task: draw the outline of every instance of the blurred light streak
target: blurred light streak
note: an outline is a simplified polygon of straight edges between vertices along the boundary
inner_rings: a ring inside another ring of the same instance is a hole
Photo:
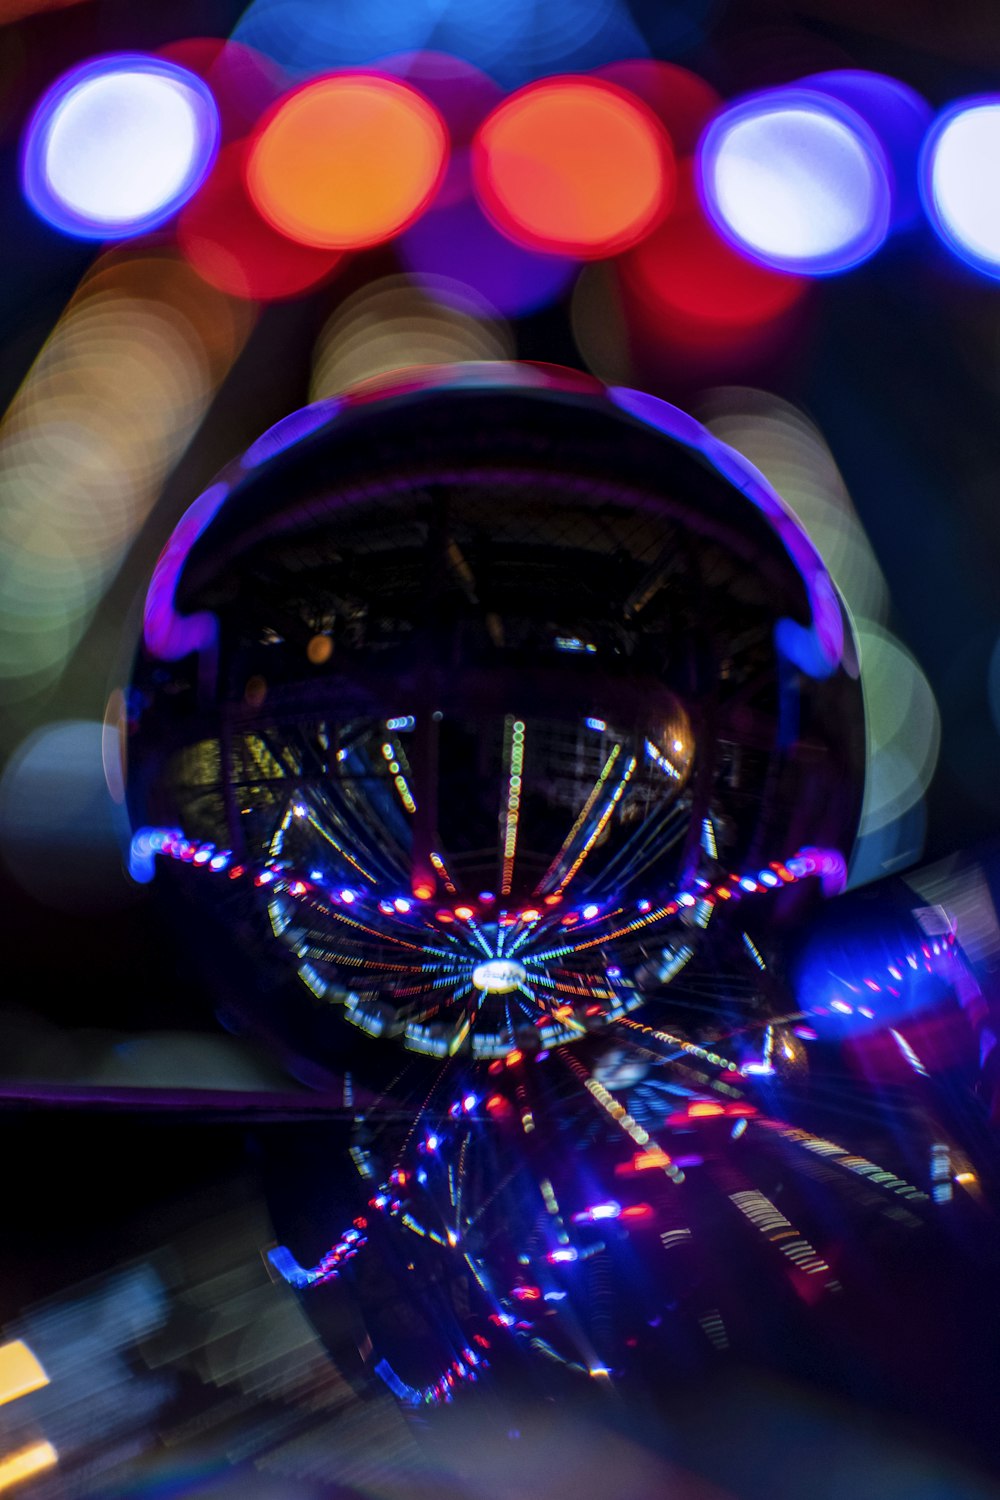
[[[64,312],[0,424],[0,557],[5,565],[0,605],[0,702],[30,697],[55,680],[87,626],[89,617],[154,503],[165,480],[201,422],[216,389],[245,342],[254,318],[251,310],[206,287],[189,267],[168,253],[132,254],[118,250],[99,259]]]
[[[920,176],[921,194],[928,217],[941,240],[953,253],[982,274],[1000,279],[1000,206],[995,189],[996,164],[1000,146],[1000,96],[990,95],[961,100],[940,113],[927,135],[921,155]]]
[[[833,457],[819,431],[802,412],[770,393],[732,386],[708,393],[701,416],[710,431],[746,456],[766,476],[794,512],[823,557],[855,620],[866,709],[868,768],[865,799],[850,880],[855,885],[883,874],[891,863],[917,856],[923,831],[913,826],[913,815],[931,778],[936,763],[940,732],[938,711],[928,681],[910,654],[881,624],[890,610],[887,584]]]
[[[449,152],[448,132],[442,116],[421,93],[396,79],[375,74],[341,74],[315,80],[284,97],[261,121],[249,152],[246,171],[249,194],[263,216],[275,229],[300,243],[322,249],[352,249],[373,245],[392,237],[418,217],[433,199],[443,180]]]
[[[919,800],[933,776],[940,746],[940,717],[930,684],[911,654],[901,642],[873,621],[856,622],[868,741],[868,765],[859,836],[879,828],[904,814]]]
[[[41,1363],[23,1340],[18,1339],[0,1345],[0,1406],[13,1401],[31,1392],[42,1388],[49,1383],[49,1378]]]
[[[503,233],[529,248],[596,259],[621,251],[641,240],[669,210],[674,194],[675,172],[672,143],[658,118],[637,97],[603,80],[559,76],[526,87],[502,102],[483,123],[473,149],[473,175],[478,200]]]
[[[209,170],[218,146],[220,129],[218,110],[210,90],[195,73],[162,59],[137,53],[120,53],[90,60],[64,74],[44,95],[27,126],[21,159],[24,192],[35,211],[60,231],[79,237],[105,240],[139,235],[165,222],[195,192]]]
[[[313,401],[334,395],[358,383],[409,366],[446,365],[466,362],[505,360],[513,354],[512,334],[493,308],[471,289],[445,278],[423,277],[418,285],[405,276],[392,276],[369,282],[339,305],[318,337],[314,354],[311,396]]]
[[[812,540],[853,614],[874,622],[885,619],[889,606],[887,585],[834,458],[821,433],[802,411],[769,392],[745,387],[725,387],[708,392],[698,415],[711,432],[743,455],[760,470],[794,512]]]
[[[10,1489],[52,1467],[58,1462],[58,1455],[52,1444],[46,1441],[38,1441],[5,1457],[0,1459],[0,1490]]]
[[[984,867],[977,862],[966,863],[960,854],[905,876],[907,884],[927,902],[943,906],[955,924],[963,951],[974,965],[986,964],[1000,952],[1000,925],[994,900]]]
[[[206,282],[223,292],[246,299],[268,301],[298,296],[329,278],[343,259],[342,252],[300,244],[278,231],[261,216],[247,192],[245,177],[248,144],[242,141],[223,147],[203,188],[183,209],[177,227],[178,244],[186,259]]]
[[[399,252],[402,263],[418,283],[425,274],[450,278],[475,289],[505,316],[526,315],[557,299],[569,286],[576,269],[576,261],[555,255],[538,253],[515,243],[492,225],[475,202],[467,199],[456,202],[436,204],[400,236]]]
[[[706,205],[720,232],[743,253],[771,267],[808,275],[827,275],[847,270],[871,256],[882,245],[890,225],[891,189],[889,166],[877,137],[859,113],[831,96],[799,86],[756,94],[726,109],[707,129],[699,151],[699,181]]]

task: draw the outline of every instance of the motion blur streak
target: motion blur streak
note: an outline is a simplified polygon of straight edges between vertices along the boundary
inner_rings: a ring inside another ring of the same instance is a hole
[[[99,259],[64,312],[0,424],[0,557],[5,568],[0,604],[0,701],[8,704],[31,697],[57,679],[173,467],[203,419],[214,392],[244,344],[253,322],[253,310],[205,286],[190,268],[168,254],[131,255],[118,250]]]
[[[708,393],[700,413],[710,432],[745,455],[766,477],[802,522],[854,615],[879,622],[886,617],[889,602],[886,583],[834,459],[820,432],[800,410],[767,391],[727,386]]]
[[[730,386],[708,394],[702,414],[708,429],[749,458],[767,477],[800,520],[823,557],[857,622],[868,739],[868,775],[859,839],[879,833],[877,860],[854,859],[852,885],[884,873],[885,856],[893,850],[888,831],[919,803],[936,765],[939,735],[938,711],[929,684],[914,659],[882,625],[890,609],[887,585],[837,466],[821,434],[802,412],[768,392]],[[911,833],[901,827],[898,834],[910,839]]]
[[[48,1441],[39,1441],[0,1460],[0,1490],[7,1490],[56,1464],[59,1456]]]
[[[48,1378],[40,1362],[23,1340],[14,1340],[0,1346],[0,1406],[48,1384]]]
[[[473,290],[447,278],[427,275],[417,285],[404,276],[387,277],[370,283],[341,303],[318,337],[309,399],[319,401],[362,381],[410,366],[447,364],[508,359],[514,350],[511,332],[492,307]]]

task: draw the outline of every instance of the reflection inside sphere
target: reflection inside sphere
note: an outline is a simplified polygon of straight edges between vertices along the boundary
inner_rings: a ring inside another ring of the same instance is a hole
[[[672,407],[559,372],[477,366],[461,375],[414,373],[354,392],[263,463],[236,465],[182,521],[156,572],[129,697],[129,797],[136,874],[158,866],[232,960],[219,1007],[318,1086],[317,1110],[334,1118],[265,1148],[277,1242],[266,1254],[274,1278],[294,1286],[342,1371],[423,1416],[481,1389],[501,1401],[490,1417],[516,1428],[526,1402],[678,1399],[728,1361],[849,1392],[857,1339],[878,1343],[877,1376],[902,1412],[922,1400],[886,1282],[922,1314],[918,1334],[943,1370],[954,1370],[932,1250],[943,1230],[969,1244],[987,1227],[994,1013],[947,910],[898,887],[898,919],[882,924],[847,904],[851,940],[814,925],[821,899],[842,890],[863,796],[865,733],[857,656],[839,598],[805,536],[753,470]]]

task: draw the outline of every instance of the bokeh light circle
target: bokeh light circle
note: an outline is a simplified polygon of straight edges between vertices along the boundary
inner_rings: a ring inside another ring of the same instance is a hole
[[[167,60],[124,52],[93,59],[62,76],[46,93],[27,126],[22,155],[22,178],[25,195],[37,213],[61,231],[85,239],[114,239],[139,235],[165,222],[193,195],[211,167],[220,139],[219,114],[210,89],[196,74]]]
[[[184,207],[177,224],[177,241],[186,259],[206,282],[222,291],[246,299],[266,301],[296,297],[327,279],[342,260],[341,252],[300,244],[280,233],[261,216],[247,194],[245,178],[246,142],[238,141],[222,147],[212,171],[200,192]]]
[[[939,237],[959,258],[988,276],[1000,279],[1000,203],[996,190],[996,164],[1000,155],[1000,94],[961,101],[940,114],[928,132],[921,155],[920,180],[924,207]]]
[[[397,79],[375,74],[343,73],[314,80],[282,99],[261,123],[247,160],[247,186],[258,211],[275,229],[302,244],[325,249],[355,249],[388,240],[416,219],[437,193],[448,162],[448,133],[441,115],[425,97]]]
[[[608,256],[634,245],[657,224],[672,204],[675,182],[674,152],[668,135],[654,113],[643,102],[617,86],[600,79],[565,76],[531,84],[509,97],[491,113],[480,129],[473,150],[473,184],[483,208],[506,235],[529,248],[589,258]]]
[[[845,271],[870,257],[883,242],[889,229],[892,195],[890,170],[876,135],[858,113],[833,98],[812,90],[780,89],[752,96],[727,110],[710,125],[701,142],[699,181],[706,207],[721,232],[744,253],[771,267],[816,276]]]

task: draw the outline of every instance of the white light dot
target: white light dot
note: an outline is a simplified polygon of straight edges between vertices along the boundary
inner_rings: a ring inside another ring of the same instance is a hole
[[[993,274],[1000,276],[1000,196],[998,192],[997,163],[1000,158],[1000,101],[968,108],[953,116],[929,142],[926,166],[930,181],[930,212],[938,228],[963,258],[971,259]]]
[[[889,224],[890,188],[884,167],[876,154],[877,148],[860,134],[865,128],[859,118],[857,130],[821,103],[795,102],[789,99],[745,105],[719,118],[706,137],[702,164],[703,182],[710,209],[723,229],[754,257],[777,267],[817,274],[845,269],[870,255],[883,240]]]
[[[140,232],[168,218],[197,188],[213,160],[219,133],[217,109],[206,86],[187,70],[152,59],[120,55],[89,64],[60,80],[43,100],[29,128],[25,154],[25,190],[34,207],[56,227],[85,237],[118,237]]]
[[[523,965],[513,960],[496,958],[477,965],[472,974],[472,982],[478,988],[488,993],[506,993],[518,987],[526,979],[526,971]]]

